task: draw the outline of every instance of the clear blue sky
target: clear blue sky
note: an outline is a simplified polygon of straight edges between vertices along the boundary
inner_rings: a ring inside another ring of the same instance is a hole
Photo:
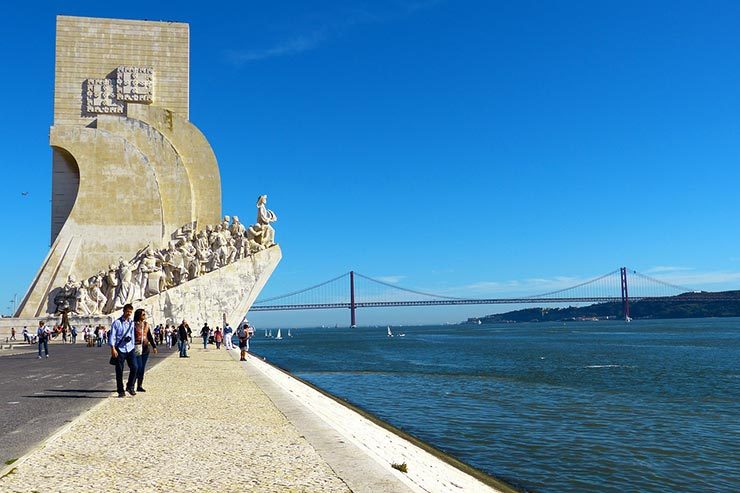
[[[217,156],[222,173],[223,211],[252,220],[256,195],[267,192],[285,257],[263,294],[277,295],[323,281],[352,269],[414,288],[463,296],[534,294],[599,275],[624,265],[695,289],[740,289],[740,230],[737,226],[740,176],[740,3],[729,1],[523,1],[519,2],[394,0],[365,2],[351,0],[339,2],[235,2],[227,7],[215,2],[13,2],[4,9],[0,45],[5,77],[0,78],[4,233],[0,292],[0,311],[7,313],[14,293],[22,297],[49,247],[51,166],[48,132],[53,113],[55,15],[60,14],[189,22],[191,31],[191,120],[206,134]],[[451,322],[507,308],[485,306],[360,312],[361,323]],[[253,316],[261,324],[348,323],[346,311]]]

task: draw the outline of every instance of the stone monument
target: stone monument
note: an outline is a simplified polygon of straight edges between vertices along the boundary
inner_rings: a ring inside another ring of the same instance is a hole
[[[191,324],[226,317],[231,324],[238,324],[282,257],[271,224],[277,217],[263,206],[267,196],[258,198],[257,224],[248,227],[259,233],[249,235],[247,226],[222,216],[220,176],[216,158],[206,138],[189,120],[189,25],[181,23],[57,16],[54,121],[49,134],[52,151],[52,201],[51,248],[17,310],[16,318],[42,318],[61,313],[70,316],[116,315],[126,301],[148,309],[156,323],[187,318]],[[213,93],[214,111],[219,111],[220,94]]]

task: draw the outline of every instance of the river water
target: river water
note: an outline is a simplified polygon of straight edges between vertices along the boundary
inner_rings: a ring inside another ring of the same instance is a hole
[[[404,337],[387,338],[386,327],[346,329],[292,329],[292,338],[268,339],[260,329],[251,343],[252,350],[278,365],[481,470],[530,492],[664,492],[669,491],[740,492],[740,319],[693,319],[621,322],[591,322],[393,327],[394,333],[405,333]]]

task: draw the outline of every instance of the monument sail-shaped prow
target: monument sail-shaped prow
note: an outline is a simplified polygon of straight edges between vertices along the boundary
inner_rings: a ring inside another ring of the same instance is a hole
[[[93,276],[102,277],[122,260],[130,262],[148,245],[155,250],[168,248],[182,230],[193,231],[221,223],[221,194],[220,175],[215,155],[205,137],[189,120],[189,27],[186,23],[141,21],[60,16],[57,20],[54,119],[50,134],[53,156],[51,249],[17,311],[18,317],[41,317],[57,312],[55,301],[66,283],[94,283]],[[269,276],[275,265],[257,270]],[[270,256],[276,264],[280,257],[278,249]]]

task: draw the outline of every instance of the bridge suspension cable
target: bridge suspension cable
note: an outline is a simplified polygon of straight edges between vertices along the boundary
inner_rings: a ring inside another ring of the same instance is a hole
[[[355,271],[354,275],[372,282],[401,291],[423,296],[432,297],[432,298],[452,300],[460,300],[465,299],[458,297],[452,297],[428,293],[407,288],[406,288],[386,282],[371,278]]]
[[[538,298],[550,298],[557,297],[557,295],[583,287],[596,284],[607,279],[610,281],[614,280],[616,286],[618,283],[615,276],[619,274],[620,268],[596,278],[581,283],[576,285],[561,289],[538,295],[524,297],[533,299]]]
[[[338,308],[351,309],[354,324],[356,308],[379,307],[452,305],[497,304],[572,303],[623,302],[626,317],[629,313],[629,301],[666,298],[682,294],[681,300],[688,301],[695,292],[688,288],[650,277],[631,269],[621,268],[598,277],[564,288],[536,295],[505,298],[468,298],[448,296],[404,287],[355,272],[349,272],[312,286],[285,294],[259,300],[253,304],[251,311],[325,309]],[[408,295],[399,299],[400,294]]]

